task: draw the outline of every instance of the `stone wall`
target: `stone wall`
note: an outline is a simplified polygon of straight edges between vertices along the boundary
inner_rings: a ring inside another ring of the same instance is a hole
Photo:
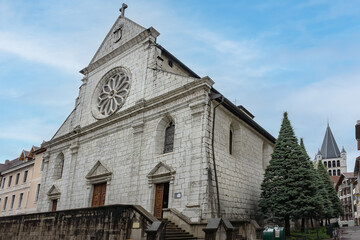
[[[38,240],[47,239],[55,240],[60,239],[85,239],[89,240],[102,239],[146,239],[146,235],[145,230],[149,228],[154,219],[138,206],[126,205],[113,205],[104,207],[75,209],[71,210],[39,213],[34,214],[0,217],[0,240],[25,239],[30,240],[34,239]]]

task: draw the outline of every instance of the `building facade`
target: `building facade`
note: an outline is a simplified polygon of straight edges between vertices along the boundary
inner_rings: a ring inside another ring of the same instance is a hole
[[[0,216],[4,216],[36,212],[41,183],[41,177],[42,156],[45,149],[33,146],[30,151],[22,151],[20,157],[10,161],[8,159],[2,167],[1,172],[0,197]]]
[[[341,174],[346,172],[347,170],[347,154],[343,146],[341,153],[333,135],[330,127],[328,123],[327,127],[321,148],[318,152],[315,157],[315,161],[318,163],[323,163],[324,165],[328,170],[329,175],[332,176],[341,176]]]
[[[355,186],[357,185],[357,181],[355,176],[353,172],[350,172],[346,173],[342,173],[336,186],[336,190],[340,199],[343,208],[344,214],[340,217],[340,221],[339,222],[341,226],[354,226],[355,224],[355,212],[357,211],[356,202],[356,193]]]
[[[157,217],[162,218],[164,213],[179,216],[191,223],[205,222],[211,218],[220,216],[249,223],[255,219],[264,171],[270,160],[275,140],[269,133],[254,121],[253,116],[233,104],[220,93],[212,87],[214,83],[209,77],[200,77],[155,41],[159,34],[153,27],[145,29],[122,15],[116,21],[88,66],[81,71],[84,75],[75,108],[51,140],[43,144],[47,149],[44,161],[40,202],[37,207],[39,211],[60,210],[114,204],[138,204]]]
[[[360,205],[360,183],[359,185],[360,179],[360,156],[358,156],[355,161],[354,174],[356,178],[357,181],[356,194],[355,193],[356,198],[355,200],[357,209],[359,209],[359,210],[355,216],[357,225],[360,225]],[[355,126],[355,137],[357,141],[357,150],[360,150],[360,120],[358,120],[356,125]]]

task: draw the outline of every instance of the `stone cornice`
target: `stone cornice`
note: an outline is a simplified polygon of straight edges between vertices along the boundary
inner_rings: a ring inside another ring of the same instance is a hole
[[[49,148],[65,142],[67,142],[79,137],[83,136],[103,128],[111,125],[140,113],[148,111],[159,106],[163,105],[167,102],[170,102],[187,95],[189,91],[192,91],[203,88],[209,91],[214,82],[208,77],[204,77],[204,78],[191,82],[171,91],[146,101],[146,100],[139,101],[137,104],[122,111],[114,114],[107,118],[99,120],[82,128],[77,132],[70,132],[66,134],[59,137],[53,139],[43,145],[45,148]]]
[[[85,68],[80,71],[80,73],[86,75],[95,69],[99,67],[114,58],[132,47],[141,42],[145,40],[146,38],[151,37],[153,38],[152,41],[155,42],[156,37],[159,36],[159,32],[153,28],[151,27],[150,27],[139,34],[135,37],[131,39],[111,52],[102,57],[98,60],[92,63],[91,63]]]

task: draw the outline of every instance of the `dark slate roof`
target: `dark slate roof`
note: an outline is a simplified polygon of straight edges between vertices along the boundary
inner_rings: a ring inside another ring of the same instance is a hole
[[[336,142],[329,125],[328,124],[326,131],[324,139],[322,145],[321,150],[322,158],[325,159],[333,158],[337,158],[341,156],[339,149]]]

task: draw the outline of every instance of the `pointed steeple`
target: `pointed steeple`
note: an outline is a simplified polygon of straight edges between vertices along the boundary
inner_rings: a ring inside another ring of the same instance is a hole
[[[330,128],[329,124],[328,122],[326,132],[324,138],[321,149],[321,152],[323,159],[336,158],[341,157],[340,152],[334,137]]]
[[[345,148],[344,150],[344,146],[342,146],[342,150],[341,153],[346,153]]]

